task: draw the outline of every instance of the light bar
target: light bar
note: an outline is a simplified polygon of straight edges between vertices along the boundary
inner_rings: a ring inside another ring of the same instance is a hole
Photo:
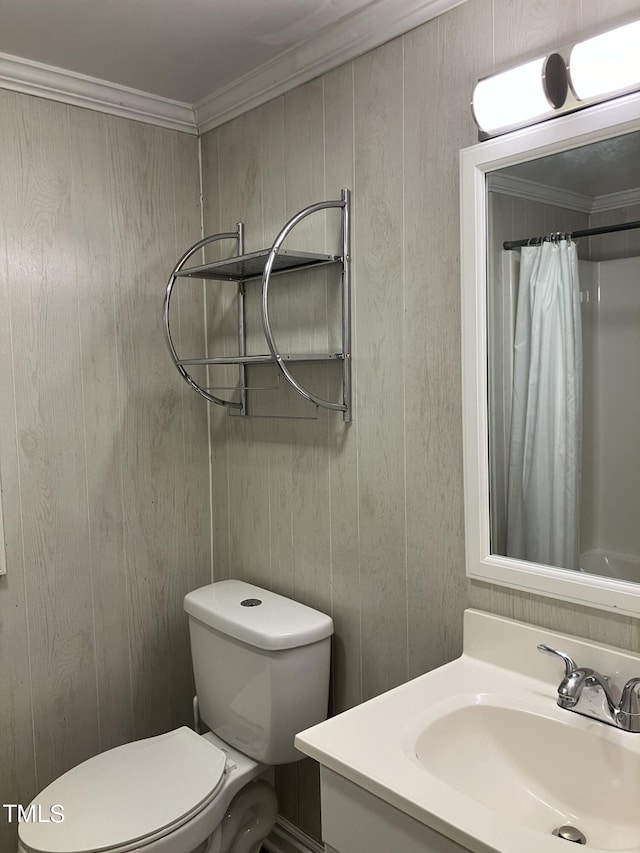
[[[552,115],[564,103],[568,89],[565,61],[559,54],[554,53],[480,80],[475,87],[472,100],[472,109],[476,123],[481,130],[490,135],[541,120]]]
[[[580,101],[614,94],[640,87],[640,20],[591,38],[577,44],[571,50],[569,64],[571,86],[575,95]]]
[[[482,138],[493,136],[587,107],[593,104],[640,90],[640,19],[577,43],[560,47],[553,52],[510,69],[481,79],[475,86],[472,101],[472,112]]]

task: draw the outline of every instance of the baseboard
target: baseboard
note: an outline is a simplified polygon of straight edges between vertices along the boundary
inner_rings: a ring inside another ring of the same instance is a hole
[[[307,835],[289,821],[279,816],[273,831],[263,843],[263,848],[270,853],[324,853],[324,846]]]

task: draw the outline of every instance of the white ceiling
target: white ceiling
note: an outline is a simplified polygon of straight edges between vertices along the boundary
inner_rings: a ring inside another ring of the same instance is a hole
[[[294,46],[301,44],[357,10],[376,5],[380,0],[0,0],[0,53],[8,54],[191,104]]]

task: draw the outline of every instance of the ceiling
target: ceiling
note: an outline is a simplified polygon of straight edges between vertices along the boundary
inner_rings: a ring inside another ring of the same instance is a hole
[[[640,187],[640,131],[622,135],[527,162],[501,170],[501,174],[510,175],[545,186],[569,191],[593,198],[626,191]]]
[[[0,88],[6,89],[196,135],[201,134],[330,71],[458,6],[468,0],[0,0]]]
[[[194,103],[292,47],[302,43],[355,12],[378,4],[380,0],[0,0],[0,52],[190,104]]]

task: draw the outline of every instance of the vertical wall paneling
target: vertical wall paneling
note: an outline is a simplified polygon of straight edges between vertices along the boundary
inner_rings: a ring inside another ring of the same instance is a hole
[[[86,569],[91,579],[97,677],[100,749],[107,749],[131,739],[134,731],[131,681],[129,663],[130,643],[127,610],[129,580],[124,559],[124,535],[122,521],[122,474],[119,454],[114,454],[113,442],[121,428],[116,318],[113,289],[111,212],[108,205],[96,206],[95,201],[109,196],[107,145],[107,117],[90,111],[70,111],[70,139],[73,170],[73,228],[78,237],[76,245],[76,279],[83,284],[76,288],[80,326],[81,368],[77,373],[82,394],[84,439],[87,462],[87,509],[90,545]]]
[[[461,487],[460,372],[459,353],[459,287],[455,286],[458,267],[458,162],[454,151],[474,141],[468,113],[460,108],[469,97],[469,82],[491,63],[491,2],[480,2],[461,6],[429,28],[420,28],[405,37],[405,182],[406,347],[407,471],[407,529],[410,675],[416,675],[454,657],[461,649],[461,613],[465,598],[465,580],[457,568],[464,563],[463,540],[463,499]],[[453,69],[445,60],[450,54],[459,57]],[[465,39],[470,30],[477,34],[471,46]],[[440,613],[443,618],[431,619],[432,612]]]
[[[293,452],[292,423],[286,420],[275,420],[261,424],[270,439],[262,447],[268,464],[269,566],[264,568],[264,576],[275,592],[295,597],[296,569],[294,562],[293,532],[296,521],[293,499]],[[261,139],[261,164],[264,246],[271,244],[291,213],[287,206],[285,169],[286,157],[285,98],[281,97],[261,108],[259,117],[263,127]],[[276,767],[275,782],[280,815],[300,826],[298,769],[297,764]],[[276,329],[289,324],[289,294],[292,284],[288,275],[274,280],[270,297],[270,306],[276,318]],[[281,393],[268,391],[263,394],[264,413],[276,416],[280,413]],[[262,368],[254,372],[256,382],[281,382],[276,372]],[[257,315],[258,305],[254,300],[253,309]],[[259,340],[260,331],[259,326],[256,332]]]
[[[294,509],[292,503],[293,457],[292,424],[287,419],[269,423],[269,440],[264,446],[264,452],[268,455],[269,521],[269,578],[272,588],[280,594],[294,595],[294,573],[293,540]],[[282,96],[261,108],[260,115],[263,130],[261,136],[261,164],[264,246],[271,245],[288,217],[285,174],[285,100]],[[279,323],[286,324],[288,317],[288,276],[274,281],[269,302]],[[295,787],[279,784],[283,774],[295,777],[289,770],[277,771],[279,793],[284,810],[292,816],[297,808]],[[262,394],[265,414],[278,415],[281,395],[268,390]],[[275,370],[263,368],[255,372],[255,381],[283,383]],[[288,805],[283,802],[288,791]],[[254,301],[254,309],[257,314],[258,306]]]
[[[166,696],[167,683],[189,689],[189,652],[181,599],[187,590],[188,572],[175,571],[184,558],[184,516],[183,445],[179,377],[169,385],[157,295],[161,283],[176,260],[172,173],[166,166],[173,158],[171,134],[150,133],[143,125],[129,127],[119,124],[108,127],[113,237],[118,264],[114,266],[116,318],[120,343],[120,387],[123,424],[123,507],[125,523],[125,558],[129,579],[129,614],[132,648],[132,674],[135,685],[133,701],[136,736],[143,731],[161,732],[169,728],[172,718],[188,723],[191,714],[182,689]]]
[[[8,573],[0,578],[0,739],[0,796],[3,802],[27,802],[36,791],[33,718],[23,544],[15,403],[14,358],[12,350],[11,307],[8,248],[12,217],[17,216],[20,191],[20,154],[13,142],[19,116],[18,97],[12,93],[0,91],[0,196],[3,200],[0,218],[0,401],[0,465],[3,495],[4,546]],[[15,829],[2,820],[0,824],[0,849],[10,850],[15,844]]]
[[[357,459],[359,419],[356,412],[352,422],[346,429],[341,418],[332,414],[329,419],[329,436],[331,555],[331,579],[332,613],[335,630],[333,646],[333,711],[339,712],[359,703],[362,697],[361,687],[360,570]],[[353,65],[349,64],[327,75],[324,81],[325,105],[325,195],[329,197],[342,187],[354,189]],[[358,304],[358,263],[355,255],[351,263],[352,307],[355,314]],[[352,373],[353,399],[357,402],[357,339],[352,328],[352,350],[354,354]],[[329,394],[335,400],[340,390],[330,383]],[[334,305],[329,290],[328,306]],[[329,325],[337,319],[330,316]],[[335,248],[329,244],[328,252]]]
[[[197,141],[168,131],[12,93],[0,92],[0,235],[0,451],[8,574],[0,579],[0,789],[3,801],[27,804],[37,790],[75,764],[102,749],[190,722],[192,688],[186,618],[181,608],[184,592],[210,578],[206,405],[199,406],[173,368],[164,344],[160,319],[164,286],[181,244],[195,242],[199,234]],[[182,333],[203,339],[201,299],[181,299]],[[14,850],[16,826],[0,820],[0,849]]]
[[[211,535],[213,580],[220,580],[229,577],[229,479],[227,431],[228,421],[226,410],[216,405],[209,405],[210,438],[209,442],[211,490]],[[219,161],[219,131],[214,131],[201,138],[201,156],[204,236],[207,236],[232,229],[235,223],[220,222]],[[215,282],[203,282],[202,287],[204,292],[207,354],[213,356],[225,354],[227,341],[222,326],[222,318],[232,310],[232,290],[222,288]],[[212,368],[208,375],[209,383],[214,384],[218,375]],[[231,370],[221,373],[232,381]],[[215,251],[228,250],[228,246],[218,246]],[[208,260],[215,260],[209,249]]]
[[[263,433],[268,426],[265,422],[246,418],[228,418],[229,487],[230,515],[229,519],[231,563],[231,575],[252,582],[261,580],[269,566],[268,477],[268,459],[263,447]],[[250,252],[263,248],[261,157],[261,126],[258,112],[251,112],[220,128],[219,135],[220,171],[219,175],[221,228],[226,229],[231,224],[242,220],[245,225],[245,251]],[[247,283],[248,299],[253,306],[260,285],[259,281]],[[235,325],[230,335],[236,337]],[[255,343],[255,337],[248,342]]]
[[[404,385],[405,372],[402,179],[403,173],[403,41],[399,38],[354,62],[354,134],[355,140],[354,255],[357,259],[358,291],[359,296],[356,316],[358,395],[357,401],[361,617],[362,635],[368,639],[362,646],[362,668],[363,698],[370,697],[407,679],[407,591],[406,587]]]
[[[321,408],[316,421],[291,421],[292,459],[292,546],[295,597],[307,604],[327,612],[331,611],[330,537],[328,431],[329,413]],[[288,217],[307,205],[325,198],[324,84],[318,79],[284,96],[285,199]],[[289,298],[289,319],[300,335],[291,334],[289,340],[293,351],[328,350],[327,325],[327,272],[320,270],[294,277],[283,283]],[[312,837],[320,838],[320,824],[317,804],[319,797],[319,774],[316,762],[305,760],[297,765],[298,796],[298,826]],[[291,235],[290,245],[303,251],[325,251],[326,235],[324,214],[315,214],[301,222]],[[304,384],[308,383],[323,396],[327,397],[327,365],[298,366],[296,373]]]
[[[587,32],[591,30],[596,31],[614,26],[618,21],[622,24],[628,20],[632,20],[640,14],[640,0],[607,0],[607,3],[594,3],[589,0],[582,0],[581,18],[582,28]]]
[[[637,257],[640,253],[640,234],[637,229],[627,231],[589,237],[589,260],[606,260],[616,258]],[[640,204],[635,204],[623,208],[591,214],[589,218],[589,227],[598,227],[604,225],[623,223],[640,219]]]
[[[535,56],[536,49],[542,50],[561,45],[570,40],[572,36],[580,32],[583,6],[597,5],[588,0],[566,0],[561,5],[550,0],[534,0],[530,3],[518,2],[511,0],[494,0],[493,7],[494,37],[494,57],[496,68],[504,67],[517,58],[523,56]]]
[[[316,421],[295,421],[291,423],[292,452],[292,501],[293,511],[292,538],[296,596],[311,606],[330,612],[331,605],[329,487],[328,438],[328,412],[320,409]],[[324,94],[323,80],[309,83],[284,97],[285,179],[287,216],[291,216],[308,204],[325,199],[324,162]],[[289,293],[290,320],[296,323],[297,340],[291,335],[291,346],[296,351],[328,349],[327,328],[327,272],[318,270],[282,283]],[[291,246],[304,251],[325,251],[325,214],[317,213],[301,222],[291,235]],[[303,383],[314,380],[321,396],[327,397],[327,366],[318,364],[300,367],[296,372]]]
[[[210,548],[211,530],[209,478],[206,470],[208,459],[208,403],[180,380],[181,409],[184,455],[184,550],[178,562],[179,570],[187,573],[189,590],[211,582]],[[176,235],[176,258],[200,236],[194,227],[200,220],[198,141],[187,134],[176,134],[172,139],[174,168],[173,172],[174,198],[173,211]],[[179,292],[180,327],[179,332],[182,351],[199,349],[202,356],[204,349],[204,284],[199,282]],[[203,369],[199,378],[204,379],[205,373]]]
[[[87,479],[81,378],[81,351],[74,244],[69,109],[46,101],[26,97],[15,103],[14,143],[20,153],[16,210],[10,211],[6,228],[19,455],[20,483],[30,649],[37,778],[38,787],[50,782],[59,772],[95,753],[98,748],[98,712],[88,517],[86,503]],[[68,725],[76,716],[85,722],[80,728]]]

